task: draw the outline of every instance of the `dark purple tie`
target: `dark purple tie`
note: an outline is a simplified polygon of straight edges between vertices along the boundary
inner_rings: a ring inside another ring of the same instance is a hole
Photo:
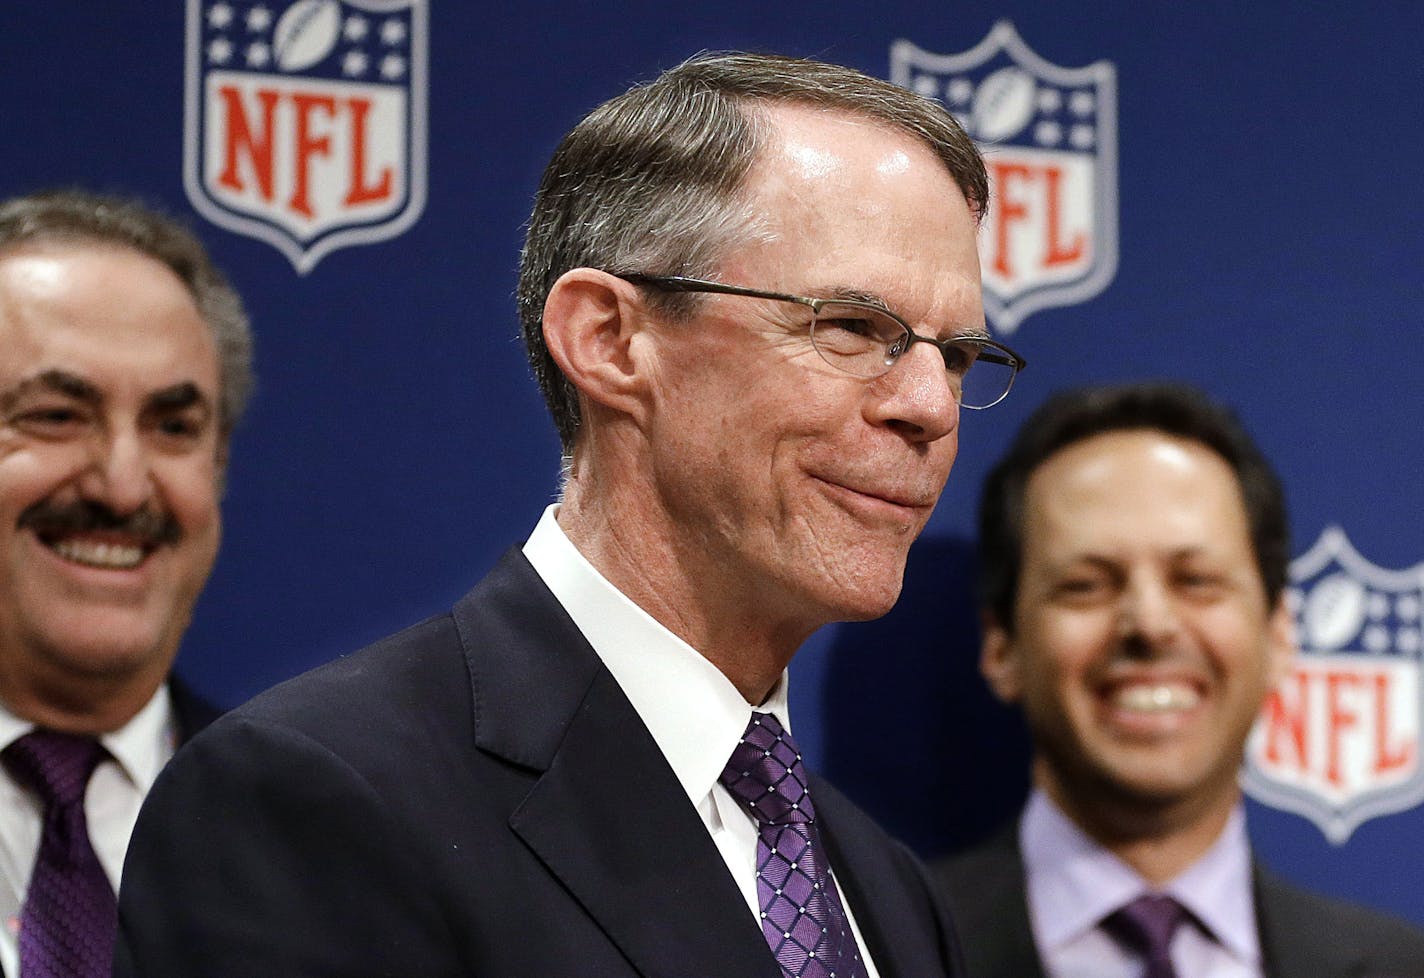
[[[1187,917],[1187,911],[1171,896],[1149,894],[1137,898],[1108,917],[1107,926],[1128,946],[1141,955],[1146,964],[1144,978],[1178,978],[1170,958],[1170,946],[1172,938],[1179,926]]]
[[[115,895],[90,843],[84,807],[84,796],[91,773],[107,753],[95,738],[37,730],[18,739],[3,751],[3,760],[15,779],[35,792],[44,802],[43,832],[21,916],[20,935],[20,978],[104,978],[110,974],[117,921]]]
[[[806,775],[799,750],[773,714],[755,713],[720,779],[733,797],[746,806],[758,823],[757,886],[763,931],[784,975],[790,978],[863,978],[866,971],[819,841]]]

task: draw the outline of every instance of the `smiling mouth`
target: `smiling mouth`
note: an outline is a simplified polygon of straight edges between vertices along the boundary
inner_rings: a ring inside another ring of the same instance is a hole
[[[1179,682],[1159,682],[1155,683],[1132,683],[1121,686],[1111,694],[1110,701],[1114,707],[1139,713],[1157,714],[1189,710],[1201,703],[1201,693],[1191,685]]]
[[[884,492],[850,485],[823,477],[820,481],[843,492],[906,510],[922,510],[933,506],[933,501],[927,502],[914,498],[909,494],[896,493],[892,491]]]
[[[89,567],[126,570],[134,568],[141,564],[150,551],[147,547],[135,544],[96,540],[79,537],[64,537],[57,539],[48,539],[41,537],[41,542],[51,551],[67,561]]]

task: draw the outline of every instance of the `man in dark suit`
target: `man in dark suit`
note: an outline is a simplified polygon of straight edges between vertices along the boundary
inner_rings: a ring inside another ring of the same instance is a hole
[[[117,975],[130,976],[811,976],[930,978],[954,972],[955,940],[914,860],[826,784],[808,778],[789,732],[785,671],[798,645],[824,622],[882,615],[898,596],[907,548],[929,516],[955,457],[959,407],[987,407],[1005,394],[1020,361],[984,336],[974,233],[987,188],[979,153],[941,107],[907,91],[838,66],[769,56],[701,56],[598,108],[566,137],[546,171],[530,223],[518,291],[527,345],[564,443],[565,481],[561,503],[453,610],[259,697],[200,736],[164,774],[143,813],[127,867]]]
[[[985,625],[980,668],[997,696],[1022,707],[1035,746],[1030,799],[1019,821],[990,842],[936,867],[962,933],[970,978],[1416,978],[1424,974],[1424,934],[1393,918],[1303,892],[1272,875],[1251,857],[1237,778],[1246,738],[1268,692],[1293,659],[1293,622],[1285,601],[1289,536],[1282,488],[1266,459],[1231,414],[1190,387],[1145,383],[1068,392],[1052,399],[1028,419],[985,485],[980,510],[981,588]]]
[[[4,975],[90,977],[108,973],[116,925],[115,899],[124,853],[144,795],[177,746],[216,712],[168,676],[193,606],[212,569],[219,541],[219,498],[229,439],[250,387],[250,331],[239,301],[186,230],[135,202],[70,191],[21,197],[0,203],[0,809],[0,960]]]

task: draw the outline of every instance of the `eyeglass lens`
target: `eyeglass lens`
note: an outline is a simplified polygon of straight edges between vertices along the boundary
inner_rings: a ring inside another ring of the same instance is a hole
[[[907,349],[911,339],[904,327],[891,316],[868,307],[827,302],[822,306],[812,323],[811,338],[816,351],[830,365],[851,374],[868,378],[883,375]],[[1000,352],[971,340],[953,341],[942,348],[952,389],[962,406],[972,408],[991,406],[1004,396],[1013,380],[1016,365]]]

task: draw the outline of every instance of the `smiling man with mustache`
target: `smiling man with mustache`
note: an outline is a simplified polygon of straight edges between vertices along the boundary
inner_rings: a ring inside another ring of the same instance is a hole
[[[0,921],[0,967],[6,975],[107,976],[116,921],[114,899],[127,843],[144,794],[177,745],[216,712],[168,678],[183,633],[215,559],[219,540],[219,498],[230,433],[250,387],[250,336],[240,303],[186,230],[133,202],[72,191],[19,198],[0,204],[0,748]]]

